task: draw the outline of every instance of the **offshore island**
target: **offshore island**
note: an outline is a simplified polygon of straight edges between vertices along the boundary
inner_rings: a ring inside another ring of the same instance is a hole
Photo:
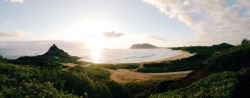
[[[147,43],[144,43],[140,44],[134,44],[129,48],[132,49],[152,49],[159,48],[157,46]]]

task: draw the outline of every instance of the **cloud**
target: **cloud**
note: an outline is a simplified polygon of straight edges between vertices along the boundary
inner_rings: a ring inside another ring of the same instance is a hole
[[[111,32],[103,32],[102,36],[103,34],[103,37],[108,38],[118,38],[123,36],[124,34],[125,33],[120,33],[113,31]]]
[[[54,44],[55,44],[60,48],[64,50],[81,49],[87,48],[85,44],[86,43],[84,43],[80,41],[71,41],[55,40],[36,40],[34,41],[0,41],[0,44],[1,48],[15,48],[19,49],[17,48],[26,49],[45,49],[47,51],[48,48]]]
[[[160,36],[156,35],[149,35],[145,37],[147,38],[157,40],[164,41],[168,41],[166,39]]]
[[[19,37],[24,35],[26,33],[19,30],[14,30],[12,31],[3,31],[1,32],[0,30],[0,37]]]
[[[143,0],[143,1],[152,5],[159,9],[159,11],[163,13],[169,17],[169,18],[173,18],[177,19],[196,31],[196,35],[200,40],[214,42],[214,43],[227,42],[234,44],[235,44],[239,43],[242,39],[246,37],[250,37],[250,0],[235,0],[235,3],[231,0]]]
[[[13,3],[23,3],[25,1],[23,0],[5,0],[5,1]]]
[[[6,23],[9,24],[15,24],[15,22],[10,20],[6,20]]]

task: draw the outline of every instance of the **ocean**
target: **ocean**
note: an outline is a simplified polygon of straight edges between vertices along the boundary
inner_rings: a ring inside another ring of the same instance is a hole
[[[158,60],[175,56],[180,54],[180,52],[174,50],[168,49],[103,49],[97,50],[85,49],[79,50],[64,50],[67,52],[71,55],[81,57],[81,59],[80,60],[89,62],[98,63],[114,64],[125,63],[132,63],[147,62],[151,61]],[[18,57],[25,56],[33,56],[40,55],[44,54],[47,50],[48,49],[24,49],[20,48],[16,49],[10,48],[0,48],[0,55],[4,57],[4,58],[13,59],[17,59]]]

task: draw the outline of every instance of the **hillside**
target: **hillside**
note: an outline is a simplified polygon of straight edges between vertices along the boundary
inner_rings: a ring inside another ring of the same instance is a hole
[[[142,43],[144,44],[134,44],[129,48],[132,49],[150,49],[159,48],[155,46],[147,43]]]
[[[159,84],[159,85],[163,86],[157,89],[157,90],[159,94],[152,95],[151,97],[155,98],[157,96],[161,96],[162,98],[174,96],[176,97],[180,96],[191,97],[223,97],[250,97],[250,94],[247,93],[250,92],[250,81],[249,83],[250,74],[249,76],[250,70],[250,61],[249,63],[250,55],[250,45],[249,43],[245,43],[228,49],[226,49],[213,55],[207,60],[204,63],[203,67],[200,68],[194,71],[188,76],[182,80],[173,82],[169,81],[163,82]],[[231,80],[230,79],[230,77],[227,78],[223,76],[231,75],[229,74],[232,73],[236,74],[237,77],[233,76]],[[224,75],[217,78],[210,78],[215,75],[219,75],[216,73],[223,73]],[[232,82],[224,83],[220,83],[220,81],[231,81]],[[212,79],[215,81],[210,81],[210,79]],[[160,93],[160,92],[164,92],[165,93]],[[209,93],[209,92],[213,92],[214,93]]]
[[[60,58],[60,57],[62,58],[65,57],[63,58],[67,58],[71,57],[68,53],[60,49],[54,44],[53,44],[46,53],[41,56],[52,56]]]
[[[60,64],[61,63],[67,62],[78,63],[78,64],[81,63],[85,63],[77,60],[79,60],[79,57],[73,56],[71,56],[66,52],[60,49],[54,44],[48,49],[48,50],[45,54],[36,56],[29,56],[19,57],[18,59],[10,61],[15,64],[28,64],[40,66],[53,67],[61,67]]]
[[[111,72],[102,69],[110,67],[115,69],[124,68],[130,68],[134,66],[125,64],[116,66],[114,65],[102,65],[86,67],[77,66],[69,68],[65,72],[60,64],[62,62],[72,62],[80,64],[77,57],[71,56],[63,50],[59,49],[56,45],[52,45],[46,54],[32,57],[21,57],[16,60],[11,60],[3,59],[0,55],[0,85],[0,97],[66,97],[75,98],[79,97],[88,98],[140,98],[150,97],[154,98],[189,97],[236,97],[234,98],[243,97],[250,97],[250,61],[249,63],[250,55],[250,43],[246,42],[237,46],[233,46],[225,43],[217,45],[209,46],[181,47],[174,49],[180,49],[197,54],[188,58],[173,61],[149,64],[145,66],[148,72],[160,72],[186,70],[195,70],[185,78],[178,80],[156,81],[135,82],[121,85],[109,79]],[[134,67],[137,68],[138,64]]]

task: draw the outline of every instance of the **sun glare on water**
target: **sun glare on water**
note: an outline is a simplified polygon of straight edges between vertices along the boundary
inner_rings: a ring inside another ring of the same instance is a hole
[[[99,49],[93,49],[91,55],[91,57],[94,63],[99,63],[102,57],[101,54],[101,50]]]

